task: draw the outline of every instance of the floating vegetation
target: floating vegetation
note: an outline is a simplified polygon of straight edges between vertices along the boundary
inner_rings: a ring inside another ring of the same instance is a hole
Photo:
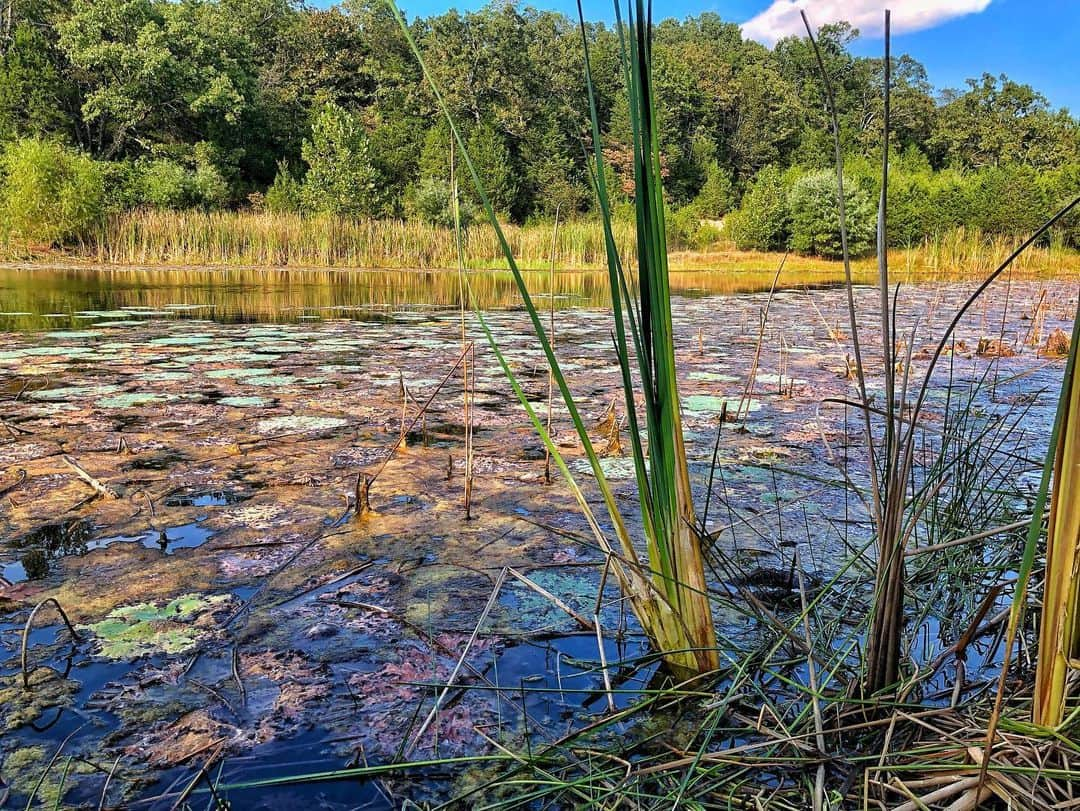
[[[131,660],[156,653],[176,654],[189,651],[212,631],[200,619],[221,609],[233,601],[232,594],[205,595],[192,593],[182,595],[164,604],[146,603],[119,607],[108,613],[102,621],[78,627],[92,633],[96,641],[98,654],[107,658]]]
[[[266,418],[256,423],[255,429],[258,433],[269,434],[288,432],[305,432],[324,431],[343,427],[348,425],[348,420],[342,418],[309,416],[296,415]]]
[[[683,397],[683,405],[686,411],[693,413],[712,414],[718,414],[724,411],[733,415],[740,409],[744,412],[756,412],[761,410],[762,405],[759,399],[752,399],[742,400],[738,397],[728,397],[713,395],[692,394]]]

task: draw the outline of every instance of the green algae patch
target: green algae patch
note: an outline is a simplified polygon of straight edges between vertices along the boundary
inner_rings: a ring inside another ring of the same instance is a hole
[[[101,621],[79,627],[93,633],[97,640],[100,655],[113,659],[133,659],[156,653],[176,654],[191,650],[205,633],[200,618],[213,612],[232,599],[230,595],[206,595],[191,593],[176,598],[164,604],[144,603],[116,608]]]
[[[34,802],[36,808],[63,808],[63,797],[75,784],[74,775],[87,773],[93,768],[80,761],[72,762],[65,780],[64,775],[63,761],[48,770],[51,753],[43,745],[15,748],[4,757],[0,768],[3,778],[14,794],[25,797],[34,792]]]
[[[29,678],[30,690],[23,687],[21,672],[0,679],[0,730],[10,731],[35,722],[51,710],[70,706],[80,687],[78,682],[61,677],[49,667],[39,667],[31,671]]]

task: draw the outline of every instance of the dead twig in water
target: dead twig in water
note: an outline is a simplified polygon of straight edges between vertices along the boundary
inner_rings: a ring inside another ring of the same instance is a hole
[[[369,496],[371,487],[402,445],[406,436],[423,416],[443,387],[466,359],[473,346],[470,342],[458,357],[450,369],[431,393],[409,425],[401,431],[398,439],[390,449],[375,473],[370,475],[365,475],[366,482],[365,495]],[[357,509],[357,514],[360,515],[359,503]]]
[[[25,689],[29,689],[29,672],[27,668],[29,634],[34,620],[39,610],[51,602],[56,608],[67,627],[73,638],[77,643],[82,639],[60,604],[55,598],[49,597],[38,603],[33,609],[28,617],[22,633],[21,648],[21,664],[23,685]]]
[[[67,466],[82,480],[94,489],[101,496],[108,499],[115,499],[119,498],[119,494],[112,488],[102,482],[90,474],[68,455],[63,455],[62,459]]]

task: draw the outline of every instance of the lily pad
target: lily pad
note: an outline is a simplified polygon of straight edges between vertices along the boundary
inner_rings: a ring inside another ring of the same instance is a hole
[[[694,380],[716,382],[721,382],[732,383],[741,382],[741,378],[735,375],[723,373],[709,372],[690,372],[687,379]]]
[[[253,368],[231,367],[230,368],[216,369],[210,370],[205,373],[207,377],[215,379],[247,378],[250,377],[264,377],[273,373],[273,369],[262,367]]]
[[[100,398],[97,402],[98,406],[104,408],[129,408],[160,403],[170,399],[165,395],[149,392],[128,392]]]
[[[256,396],[232,396],[220,398],[217,402],[221,405],[243,408],[248,407],[264,407],[269,405],[273,402],[271,398]]]
[[[116,608],[101,621],[79,627],[95,634],[101,656],[115,659],[132,659],[156,653],[176,654],[191,650],[206,632],[195,621],[199,616],[213,611],[232,600],[232,596],[227,594],[209,596],[190,592],[164,604],[144,603]]]
[[[264,419],[258,422],[256,428],[257,433],[269,434],[281,432],[319,431],[342,427],[348,425],[348,420],[342,418],[307,416],[281,416]]]
[[[728,412],[734,414],[740,407],[740,397],[728,397],[709,395],[690,395],[683,398],[683,407],[687,412],[704,414],[711,413],[719,414],[725,406]],[[743,406],[744,411],[755,412],[761,410],[761,402],[755,399],[749,399]]]

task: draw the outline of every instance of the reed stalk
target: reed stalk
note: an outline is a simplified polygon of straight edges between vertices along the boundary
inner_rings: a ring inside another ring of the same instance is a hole
[[[1057,727],[1065,716],[1068,676],[1080,669],[1080,533],[1080,389],[1075,376],[1080,309],[1077,310],[1057,419],[1057,442],[1054,448],[1053,479],[1047,535],[1046,568],[1033,704],[1033,722],[1042,726]]]
[[[697,673],[717,669],[719,660],[683,438],[675,364],[662,184],[652,83],[652,22],[642,0],[629,4],[625,24],[617,9],[621,59],[634,134],[635,178],[635,231],[638,265],[636,298],[631,296],[604,180],[605,174],[583,13],[579,10],[594,149],[594,172],[611,297],[615,345],[622,379],[648,563],[642,564],[636,542],[620,510],[570,388],[556,358],[551,339],[526,284],[513,251],[453,119],[394,0],[387,0],[442,110],[513,278],[598,485],[616,540],[610,543],[546,428],[517,381],[481,311],[475,314],[501,367],[547,449],[569,486],[644,631],[674,671]],[[639,426],[644,421],[647,449]],[[639,415],[638,394],[645,403]]]

